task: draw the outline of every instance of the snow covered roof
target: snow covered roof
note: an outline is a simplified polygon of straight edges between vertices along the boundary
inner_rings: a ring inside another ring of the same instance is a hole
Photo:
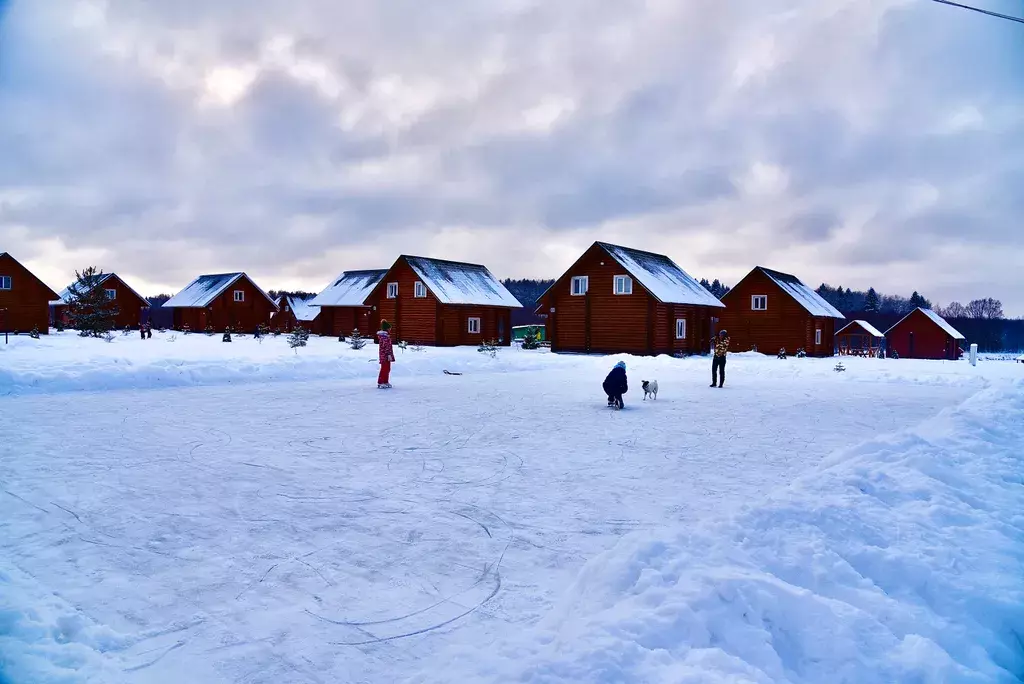
[[[853,326],[860,326],[870,335],[877,338],[881,338],[885,336],[876,328],[864,320],[854,320],[836,332],[836,335],[841,334],[849,328]]]
[[[310,322],[316,319],[320,312],[320,308],[311,304],[314,298],[312,295],[305,298],[293,295],[289,295],[281,298],[283,301],[278,305],[286,304],[298,321]]]
[[[947,321],[930,309],[918,308],[905,316],[887,331],[886,335],[910,316],[919,311],[929,318],[945,332],[950,335],[953,339],[960,340],[966,340],[965,336],[950,325]]]
[[[376,270],[357,270],[344,272],[329,285],[308,304],[313,307],[328,306],[363,306],[366,299],[386,273],[386,268]]]
[[[841,319],[845,318],[842,314],[812,289],[794,276],[762,267],[757,268],[762,272],[792,297],[813,316],[827,317]]]
[[[124,280],[112,273],[102,273],[94,286],[101,286],[112,277],[116,277],[121,284],[140,299],[148,303],[148,299],[141,295],[127,284]],[[71,288],[77,284],[77,282],[69,285],[60,292],[57,299],[50,301],[50,305],[62,305],[68,303],[71,292]]]
[[[163,304],[163,308],[199,308],[207,306],[237,281],[244,278],[254,287],[269,301],[276,306],[276,302],[260,288],[243,272],[235,273],[203,275],[198,277],[168,301]]]
[[[667,256],[604,243],[597,242],[611,256],[652,295],[661,302],[667,304],[699,305],[724,308],[724,304]]]
[[[521,308],[522,304],[501,284],[485,266],[420,257],[402,256],[426,286],[442,304],[492,306],[514,308]]]

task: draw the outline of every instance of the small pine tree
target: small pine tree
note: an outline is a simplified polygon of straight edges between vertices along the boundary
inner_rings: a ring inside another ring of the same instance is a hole
[[[354,350],[359,350],[365,347],[367,343],[366,338],[363,338],[357,329],[354,330],[349,339],[349,345]]]
[[[35,339],[40,339],[40,332],[37,326],[31,330],[29,334],[30,338]]]
[[[205,330],[206,335],[208,336],[212,336],[215,334],[215,330],[213,326],[212,325],[208,325]]]
[[[232,342],[231,329],[230,327],[227,327],[224,333],[222,338],[222,342]]]
[[[496,341],[490,340],[483,340],[478,348],[479,352],[487,354],[493,358],[497,356],[498,349]]]
[[[116,317],[119,311],[115,301],[107,296],[107,290],[101,286],[104,279],[103,272],[94,267],[89,267],[80,272],[76,271],[76,281],[68,289],[68,302],[69,314],[82,337],[103,337],[114,329]]]
[[[401,340],[397,342],[396,346],[403,352],[408,348],[408,344],[405,340]]]
[[[300,347],[306,347],[309,337],[309,331],[301,326],[296,326],[287,339],[289,347],[296,350]]]
[[[527,332],[522,343],[522,349],[529,350],[534,350],[539,348],[539,333],[537,329],[532,326]]]

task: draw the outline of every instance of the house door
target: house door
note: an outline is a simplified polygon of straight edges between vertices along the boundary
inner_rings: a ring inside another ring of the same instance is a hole
[[[909,332],[908,357],[910,358],[915,358],[915,339],[914,332]]]
[[[505,317],[504,312],[495,312],[498,317],[497,326],[498,340],[501,345],[505,342]]]

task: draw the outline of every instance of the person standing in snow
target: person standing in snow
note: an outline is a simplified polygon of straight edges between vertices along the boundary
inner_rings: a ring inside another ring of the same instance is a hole
[[[377,333],[380,370],[378,378],[378,388],[391,388],[392,386],[389,379],[390,375],[391,365],[395,360],[393,352],[393,347],[389,332],[392,326],[388,321],[382,319],[381,326],[381,330]]]
[[[626,365],[623,361],[619,361],[615,365],[604,381],[603,386],[604,391],[608,398],[608,406],[613,406],[618,409],[624,408],[622,395],[628,392],[628,387],[626,371]]]
[[[710,387],[714,388],[716,385],[720,388],[724,386],[726,362],[730,341],[726,329],[719,332],[715,345],[712,369],[712,382]]]

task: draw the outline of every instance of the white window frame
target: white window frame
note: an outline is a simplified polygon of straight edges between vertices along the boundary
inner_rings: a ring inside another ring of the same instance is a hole
[[[387,285],[387,299],[397,299],[399,291],[399,282],[388,282]]]
[[[245,290],[233,290],[233,301],[237,303],[243,303],[245,300]]]
[[[422,281],[416,281],[414,289],[414,298],[427,298],[427,289],[425,285]]]
[[[467,329],[469,334],[481,334],[481,318],[477,317],[469,317],[467,320]]]
[[[676,319],[676,340],[685,340],[687,337],[687,323],[686,319]]]
[[[7,291],[12,290],[12,276],[0,275],[0,290]]]
[[[573,296],[582,296],[586,295],[589,289],[589,276],[575,276],[571,278],[570,293]],[[577,283],[581,284],[581,288],[577,288]]]
[[[117,295],[116,289],[105,289],[105,294],[108,300],[115,300]]]
[[[631,295],[633,292],[633,282],[631,277],[627,275],[618,275],[614,277],[613,284],[613,293],[616,295]],[[620,292],[620,283],[624,285]]]
[[[815,345],[820,346],[822,343],[823,334],[822,329],[818,328],[815,331]]]
[[[766,311],[767,309],[768,298],[767,295],[751,295],[751,311]],[[762,303],[763,305],[759,307],[757,303]]]

